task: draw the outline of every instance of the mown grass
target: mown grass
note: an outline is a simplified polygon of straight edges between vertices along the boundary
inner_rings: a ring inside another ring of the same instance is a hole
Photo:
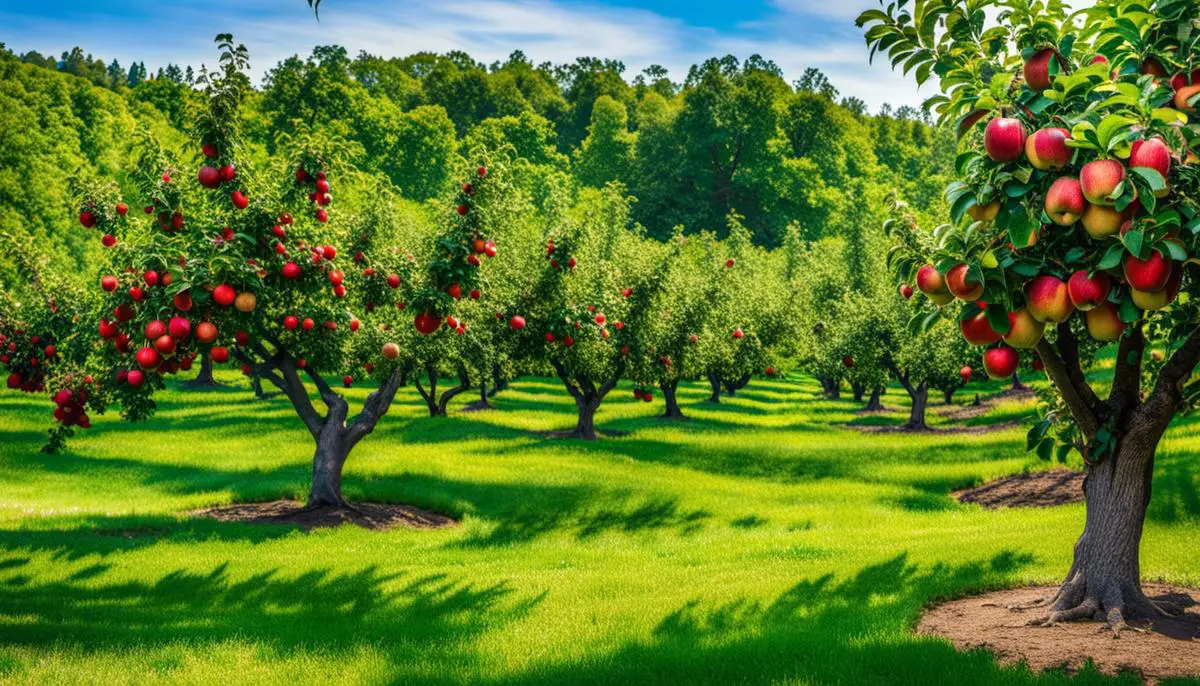
[[[844,424],[862,420],[853,402],[820,400],[811,380],[757,382],[716,407],[704,403],[705,387],[682,389],[687,422],[665,423],[623,389],[606,401],[597,422],[613,435],[593,444],[543,438],[534,432],[571,426],[573,407],[554,380],[524,379],[495,399],[500,409],[429,420],[414,390],[406,388],[386,421],[351,457],[344,490],[351,499],[412,503],[461,517],[462,525],[447,530],[370,532],[351,527],[312,532],[187,518],[186,512],[204,505],[305,495],[311,443],[283,401],[256,402],[231,374],[235,389],[165,392],[156,418],[136,426],[105,417],[58,456],[38,453],[48,409],[42,401],[13,393],[0,398],[0,682],[101,683],[633,683],[942,684],[1112,683],[1095,673],[1035,675],[909,632],[923,605],[938,598],[1059,578],[1082,523],[1083,506],[997,512],[958,504],[946,495],[952,489],[1041,465],[1022,452],[1028,404],[1007,402],[970,423],[998,423],[997,432],[915,435],[847,429]],[[1145,578],[1200,586],[1200,505],[1195,456],[1200,447],[1199,425],[1185,420],[1171,431],[1158,464],[1143,551]],[[898,424],[906,408],[902,395],[893,389],[884,399]],[[935,402],[929,420],[946,426]],[[348,395],[360,402],[369,389],[354,388]]]

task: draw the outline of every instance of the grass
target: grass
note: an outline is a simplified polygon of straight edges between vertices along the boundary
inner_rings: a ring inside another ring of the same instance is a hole
[[[662,404],[644,405],[620,389],[600,410],[598,426],[619,434],[592,444],[542,438],[532,431],[571,427],[574,407],[553,380],[527,379],[495,398],[499,409],[430,420],[414,390],[404,389],[388,419],[351,455],[344,486],[350,499],[407,502],[462,517],[462,526],[436,531],[301,530],[189,519],[185,512],[211,504],[305,495],[312,443],[282,400],[256,402],[244,388],[164,392],[157,417],[139,426],[104,417],[59,456],[38,453],[49,410],[44,401],[8,392],[0,400],[0,683],[420,683],[445,684],[776,683],[780,684],[963,683],[988,684],[1137,683],[1084,673],[1035,675],[909,632],[924,603],[991,588],[1055,581],[1065,570],[1084,515],[1082,506],[996,512],[958,504],[946,495],[952,489],[1041,465],[1023,452],[1025,425],[972,434],[868,433],[843,427],[861,418],[853,402],[820,400],[812,380],[758,381],[716,407],[701,384],[681,389],[687,422],[663,423],[653,417]],[[1200,499],[1195,464],[1200,425],[1188,420],[1172,428],[1158,463],[1143,550],[1144,578],[1200,586]],[[1007,423],[1026,415],[1030,406],[1007,402],[969,424]],[[894,388],[884,399],[894,414],[870,420],[901,423],[906,402]],[[360,402],[370,389],[356,388],[347,393]],[[945,423],[934,403],[928,419]]]

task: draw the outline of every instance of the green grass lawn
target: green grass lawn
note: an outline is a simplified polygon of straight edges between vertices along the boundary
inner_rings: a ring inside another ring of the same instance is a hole
[[[533,431],[571,427],[574,408],[556,380],[524,379],[496,398],[499,410],[429,419],[414,389],[403,389],[389,417],[350,457],[344,487],[350,499],[404,502],[462,517],[461,526],[435,531],[337,529],[314,531],[188,519],[185,512],[207,505],[305,495],[312,442],[284,401],[256,402],[233,374],[224,376],[236,389],[163,392],[158,415],[138,426],[103,417],[59,456],[39,453],[50,409],[43,399],[5,392],[0,401],[0,683],[84,683],[655,683],[863,684],[868,683],[1113,683],[1093,673],[1032,675],[1020,667],[997,667],[986,653],[959,654],[943,641],[909,635],[923,603],[980,590],[1059,580],[1083,520],[1082,505],[1040,510],[988,511],[955,503],[948,491],[1008,473],[1046,467],[1023,452],[1026,424],[975,434],[911,435],[843,429],[858,418],[853,401],[822,401],[812,380],[757,382],[717,407],[702,402],[707,387],[688,386],[680,394],[689,422],[665,424],[653,417],[663,407],[635,402],[625,384],[601,408],[597,425],[616,434],[593,444],[543,438]],[[1143,550],[1143,577],[1200,586],[1199,423],[1187,420],[1173,428],[1161,451]],[[1026,414],[1030,406],[1006,402],[972,423],[1007,422]],[[894,388],[884,399],[901,422],[905,401]],[[354,388],[347,394],[360,402],[370,389]]]

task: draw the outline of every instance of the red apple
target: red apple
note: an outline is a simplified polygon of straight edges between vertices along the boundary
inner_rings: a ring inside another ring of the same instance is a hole
[[[248,198],[242,191],[234,191],[230,197],[234,207],[240,210],[246,209],[249,202]]]
[[[1069,297],[1067,284],[1053,275],[1040,275],[1031,280],[1025,287],[1027,308],[1032,316],[1039,321],[1047,323],[1057,323],[1062,322],[1069,318],[1074,309]]]
[[[970,302],[978,299],[984,292],[984,284],[970,280],[968,273],[970,267],[966,264],[958,264],[946,272],[945,281],[946,285],[953,295],[961,300]]]
[[[382,355],[387,359],[392,360],[397,359],[400,353],[400,349],[399,345],[393,342],[390,342],[383,345],[382,350]]]
[[[1032,316],[1027,309],[1022,308],[1014,312],[1010,312],[1008,316],[1010,327],[1009,332],[1003,336],[1004,341],[1014,348],[1028,349],[1035,347],[1042,338],[1044,333],[1045,324]]]
[[[152,341],[166,334],[167,332],[167,327],[165,323],[157,319],[149,322],[145,325],[144,330],[145,338]]]
[[[1082,311],[1089,311],[1106,301],[1110,286],[1110,281],[1106,272],[1098,271],[1091,275],[1085,270],[1079,270],[1072,274],[1068,281],[1068,291],[1071,302],[1078,309]]]
[[[218,334],[218,330],[216,326],[210,322],[200,322],[196,327],[195,332],[196,340],[201,343],[208,344],[216,340]]]
[[[173,338],[177,340],[185,340],[191,333],[191,323],[187,318],[175,316],[170,319],[168,325],[168,334]]]
[[[1168,178],[1171,164],[1171,154],[1169,149],[1161,138],[1156,137],[1146,140],[1139,140],[1132,143],[1131,153],[1128,164],[1130,168],[1139,167],[1155,169],[1163,176],[1164,180]],[[1169,194],[1171,189],[1167,188],[1155,193],[1156,197],[1161,198]]]
[[[161,362],[161,358],[159,354],[154,348],[148,347],[142,347],[136,354],[136,362],[144,369],[153,369],[159,366]]]
[[[916,282],[918,289],[925,293],[930,300],[939,306],[947,303],[954,298],[947,288],[943,278],[933,265],[926,264],[919,269],[916,276]]]
[[[229,352],[227,348],[223,347],[213,347],[210,351],[210,356],[213,362],[218,363],[224,363],[228,361],[229,357]]]
[[[973,345],[986,345],[1001,340],[1001,335],[994,330],[987,319],[985,312],[981,309],[976,315],[960,320],[959,324],[964,340]]]
[[[134,369],[136,370],[129,370],[124,377],[127,384],[135,388],[140,387],[144,380],[144,375],[142,371]]]
[[[514,315],[509,321],[509,325],[511,329],[516,330],[520,330],[525,328],[526,323],[523,317],[518,315]]]
[[[1018,119],[1001,117],[989,120],[984,133],[984,147],[989,157],[998,162],[1010,162],[1016,160],[1022,155],[1025,143],[1026,131]]]
[[[415,316],[414,321],[414,325],[418,332],[424,335],[429,335],[437,331],[441,324],[441,317],[429,312],[424,312]]]
[[[176,347],[175,339],[168,335],[164,335],[154,340],[154,347],[161,355],[169,357],[174,354]]]
[[[200,184],[205,187],[211,189],[217,188],[221,182],[219,171],[214,167],[206,166],[200,168],[197,175],[197,179]]]
[[[1015,373],[1020,358],[1014,349],[1004,346],[1000,346],[986,350],[983,356],[984,367],[989,377],[996,379],[1002,379],[1010,377]]]
[[[1118,160],[1103,159],[1093,161],[1084,165],[1080,173],[1080,184],[1085,198],[1093,204],[1108,205],[1113,205],[1115,200],[1109,198],[1125,178],[1125,168]]]
[[[1073,149],[1067,146],[1066,142],[1071,136],[1068,130],[1061,128],[1046,128],[1037,131],[1027,138],[1025,144],[1025,154],[1032,165],[1039,170],[1059,170],[1068,165],[1073,157]]]
[[[228,307],[232,305],[236,297],[236,291],[232,285],[228,284],[219,284],[212,292],[212,298],[215,304],[222,307]]]
[[[300,278],[301,274],[301,268],[294,262],[289,261],[282,266],[282,275],[285,279],[294,280]]]
[[[389,287],[394,289],[399,287],[400,283],[400,278],[398,274],[392,273],[387,276],[386,281]]]
[[[1127,255],[1123,263],[1124,275],[1131,288],[1140,291],[1159,291],[1165,287],[1172,271],[1172,260],[1164,255],[1156,248],[1144,261],[1133,255]]]
[[[117,278],[111,275],[104,275],[101,280],[101,285],[103,290],[109,292],[114,292],[117,288],[119,284]]]
[[[1056,65],[1056,51],[1051,48],[1045,48],[1033,54],[1025,64],[1023,70],[1024,80],[1029,88],[1038,92],[1048,89],[1052,84],[1052,71]]]
[[[1081,185],[1078,180],[1072,177],[1060,177],[1054,181],[1048,190],[1044,204],[1044,209],[1053,222],[1061,226],[1070,226],[1080,219],[1087,208],[1087,204],[1082,191]]]

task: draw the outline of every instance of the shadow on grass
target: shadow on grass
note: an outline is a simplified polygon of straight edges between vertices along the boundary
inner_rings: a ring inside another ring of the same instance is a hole
[[[903,554],[866,568],[842,582],[829,575],[803,580],[769,602],[745,598],[715,605],[694,599],[664,617],[649,636],[602,655],[588,653],[586,661],[570,662],[488,682],[496,684],[654,684],[659,683],[726,684],[810,683],[817,684],[1087,684],[1140,683],[1136,677],[1116,680],[1085,669],[1071,677],[1059,672],[1036,676],[1020,666],[999,667],[990,654],[979,650],[961,653],[939,638],[906,636],[924,604],[932,600],[997,588],[1033,561],[1029,555],[1005,551],[989,559],[954,567],[940,563],[922,571]]]
[[[444,574],[384,574],[372,566],[353,571],[318,569],[297,574],[278,569],[245,576],[231,572],[232,562],[224,562],[206,570],[179,569],[149,581],[107,580],[108,569],[102,565],[87,566],[60,580],[33,580],[22,575],[19,564],[0,571],[0,617],[21,618],[19,622],[6,621],[0,645],[46,646],[54,643],[87,652],[181,644],[223,643],[233,637],[255,641],[281,653],[318,652],[322,654],[352,653],[369,645],[385,651],[397,663],[434,657],[459,663],[473,661],[470,638],[525,616],[543,601],[547,593],[517,594],[508,583],[478,584]]]

